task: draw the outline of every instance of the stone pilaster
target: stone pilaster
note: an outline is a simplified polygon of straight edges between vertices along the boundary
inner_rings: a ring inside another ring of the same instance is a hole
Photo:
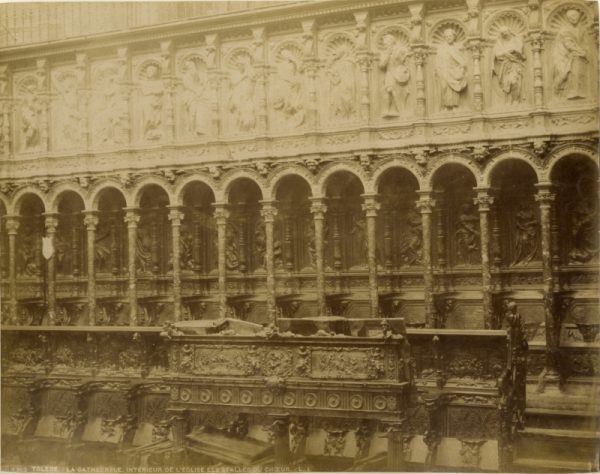
[[[378,291],[377,270],[377,262],[376,253],[377,243],[376,238],[377,212],[380,208],[380,205],[377,201],[377,196],[373,195],[363,195],[364,202],[362,207],[366,217],[366,221],[368,260],[369,285],[370,305],[371,318],[377,318],[379,315]]]
[[[7,155],[10,153],[11,133],[11,125],[10,120],[12,104],[12,100],[10,92],[10,82],[9,65],[4,64],[0,66],[0,148],[0,155]]]
[[[323,237],[324,223],[325,215],[327,208],[324,202],[324,198],[311,198],[311,212],[313,216],[315,235],[315,258],[317,305],[317,315],[322,316],[326,314],[325,287]]]
[[[47,269],[46,283],[47,299],[46,303],[47,305],[48,325],[52,325],[55,323],[56,307],[55,257],[55,250],[51,257],[47,261],[46,269]],[[53,213],[45,213],[44,215],[45,221],[46,237],[54,244],[55,237],[58,224],[57,214]]]
[[[88,74],[89,60],[87,53],[76,53],[76,60],[77,82],[78,105],[81,116],[81,125],[82,135],[81,140],[83,149],[89,149],[91,142],[89,118],[89,103],[91,90],[88,86],[89,82]]]
[[[360,118],[362,123],[368,123],[370,120],[370,79],[371,55],[369,45],[369,28],[370,20],[368,11],[354,12],[356,24],[355,32],[357,52],[357,62],[359,66],[360,74]]]
[[[276,323],[276,293],[275,276],[274,253],[274,222],[277,210],[272,201],[262,201],[261,215],[263,219],[265,227],[265,236],[266,244],[265,255],[266,285],[267,295],[266,293],[267,312],[270,323]]]
[[[435,202],[431,197],[431,191],[419,191],[420,197],[416,204],[422,216],[423,250],[422,261],[424,268],[424,297],[426,321],[426,326],[431,328],[434,321],[433,280],[432,249],[432,234],[431,230],[432,224],[432,215]]]
[[[128,301],[130,312],[130,326],[137,326],[137,305],[136,276],[137,232],[137,228],[140,217],[138,208],[124,208],[126,214],[124,219],[127,225],[128,245]]]
[[[539,391],[543,390],[546,382],[559,382],[558,350],[560,331],[560,320],[555,308],[554,277],[552,266],[552,254],[551,231],[552,209],[555,198],[551,183],[540,183],[535,186],[539,189],[535,198],[539,204],[541,223],[542,274],[543,280],[544,306],[546,338],[546,360],[544,370],[540,377]]]
[[[175,115],[174,111],[175,107],[175,77],[174,68],[173,41],[163,41],[160,43],[161,55],[162,77],[165,90],[165,100],[164,104],[165,108],[165,126],[167,141],[172,142],[175,137]]]
[[[303,63],[307,79],[307,89],[308,99],[306,108],[307,112],[307,123],[309,127],[314,128],[318,127],[318,107],[317,103],[316,78],[319,61],[316,55],[315,49],[316,23],[314,19],[302,20],[303,35],[302,33],[303,47]]]
[[[95,325],[96,315],[96,294],[95,271],[95,244],[96,230],[99,220],[95,211],[84,211],[84,223],[87,233],[87,279],[88,285],[87,289],[88,311],[88,324],[92,326]]]
[[[387,450],[387,471],[392,472],[405,472],[404,445],[403,428],[404,420],[399,420],[397,421],[384,423],[384,428],[387,434],[388,445]]]
[[[483,109],[483,95],[481,73],[481,68],[482,44],[481,39],[477,38],[473,38],[468,41],[468,45],[473,59],[473,98],[475,110],[480,111]]]
[[[49,80],[48,82],[49,70],[47,59],[38,59],[36,62],[37,93],[40,104],[41,111],[40,118],[40,149],[43,153],[49,150],[49,138],[50,134],[49,125],[49,110],[51,97],[49,87]]]
[[[528,39],[531,44],[531,46],[533,53],[533,82],[534,104],[537,107],[542,107],[544,103],[543,91],[544,87],[543,71],[542,58],[542,54],[544,39],[542,32],[538,31],[533,31],[529,33]]]
[[[210,90],[211,132],[213,137],[219,136],[221,128],[219,105],[218,99],[220,94],[221,73],[219,69],[220,58],[218,54],[219,46],[219,36],[216,34],[207,34],[205,37],[205,48],[207,61],[208,75],[208,79]]]
[[[287,466],[291,459],[289,436],[289,417],[285,415],[276,415],[272,416],[272,422],[269,427],[270,435],[273,441],[274,449],[274,463],[276,468],[281,468]]]
[[[427,47],[424,45],[414,45],[412,48],[416,69],[415,86],[416,84],[416,111],[418,116],[421,117],[425,116],[426,112],[426,99],[425,88],[424,69],[427,57]]]
[[[477,196],[474,200],[474,204],[478,206],[480,222],[480,241],[481,257],[483,305],[484,323],[486,329],[494,329],[494,317],[492,301],[492,289],[490,259],[490,248],[489,244],[490,240],[490,208],[493,203],[493,199],[489,193],[489,189],[485,188],[477,188]]]
[[[218,283],[219,305],[219,314],[220,318],[225,318],[227,314],[226,275],[226,242],[227,220],[230,214],[225,203],[214,203],[215,210],[214,217],[216,222],[217,228],[218,265]]]
[[[257,27],[252,30],[253,40],[253,50],[254,66],[256,73],[256,85],[257,111],[257,132],[266,134],[268,125],[267,98],[267,91],[266,93],[268,70],[269,68],[265,61],[266,45],[266,32],[264,27]]]
[[[173,286],[173,312],[175,321],[179,321],[181,318],[181,273],[180,250],[180,237],[181,223],[184,216],[178,206],[169,206],[170,211],[168,216],[171,223],[172,237],[172,264]]]
[[[6,223],[6,228],[8,235],[8,266],[9,290],[10,300],[9,304],[10,310],[10,318],[11,324],[17,324],[17,301],[16,268],[16,239],[20,222],[19,220],[19,216],[13,215],[5,215]]]

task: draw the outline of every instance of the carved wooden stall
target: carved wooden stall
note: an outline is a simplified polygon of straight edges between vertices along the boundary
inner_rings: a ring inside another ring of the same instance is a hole
[[[510,464],[515,422],[521,420],[524,400],[525,368],[517,316],[513,317],[507,331],[482,331],[468,335],[459,331],[415,329],[404,332],[402,320],[384,320],[378,329],[373,323],[370,337],[336,334],[332,336],[302,336],[235,320],[209,325],[167,325],[162,333],[142,327],[117,329],[7,328],[2,333],[2,435],[5,466],[47,464],[68,468],[73,466],[178,465],[281,467],[302,466],[317,470],[338,469],[366,470],[370,468],[398,470],[430,468],[506,469]],[[461,457],[452,455],[460,445]]]

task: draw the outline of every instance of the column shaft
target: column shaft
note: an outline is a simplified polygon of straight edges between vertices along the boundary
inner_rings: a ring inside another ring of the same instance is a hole
[[[9,284],[10,306],[10,318],[11,324],[17,324],[17,302],[16,265],[16,238],[19,226],[19,216],[6,216],[6,227],[8,234],[8,272]]]
[[[226,274],[226,238],[227,220],[229,216],[229,212],[226,208],[226,205],[222,203],[214,204],[215,208],[215,212],[214,217],[216,221],[217,228],[218,250],[218,286],[219,314],[220,318],[225,318],[227,314]]]
[[[266,246],[265,253],[266,287],[267,292],[266,296],[267,312],[270,323],[276,323],[276,287],[275,276],[274,253],[274,220],[277,213],[277,210],[271,201],[262,201],[261,215],[264,221],[265,227],[265,234]]]
[[[130,311],[130,326],[137,326],[137,310],[136,273],[137,234],[137,226],[140,219],[137,208],[125,208],[126,213],[125,220],[127,224],[128,236],[128,300]]]
[[[417,206],[421,212],[422,220],[423,244],[422,261],[424,268],[424,301],[425,309],[426,327],[432,327],[434,320],[433,285],[432,246],[432,237],[431,226],[433,209],[435,202],[431,197],[429,191],[421,191],[419,201],[417,201]]]
[[[376,196],[368,195],[364,195],[364,200],[363,209],[366,214],[367,240],[368,263],[369,285],[370,309],[371,318],[377,318],[379,315],[378,292],[377,269],[377,264],[376,251],[377,247],[376,236],[377,212],[381,205],[376,200]]]
[[[482,281],[482,295],[483,303],[484,325],[486,329],[493,329],[495,324],[492,301],[492,292],[489,243],[490,239],[490,227],[489,222],[490,206],[493,202],[493,198],[489,196],[488,189],[478,189],[478,194],[474,201],[479,210],[480,226],[480,241],[481,259]]]
[[[323,198],[311,198],[311,212],[313,215],[315,235],[315,255],[316,285],[317,307],[317,315],[322,316],[326,314],[325,287],[323,236],[323,222],[325,217],[326,207]]]
[[[95,242],[96,228],[98,224],[98,218],[93,211],[85,212],[84,223],[87,230],[87,276],[88,286],[87,290],[88,310],[88,324],[92,326],[95,325],[96,319],[96,295],[95,272]]]
[[[47,306],[48,324],[52,325],[55,323],[56,305],[56,291],[55,268],[55,250],[51,257],[47,261],[46,285],[47,287],[47,300],[46,302]],[[52,213],[44,213],[45,219],[46,237],[49,238],[54,247],[55,236],[58,223],[57,215]]]
[[[180,250],[180,236],[181,222],[183,219],[183,213],[175,206],[169,206],[169,220],[171,221],[172,239],[172,261],[173,283],[173,312],[175,321],[179,321],[181,318],[181,273]]]

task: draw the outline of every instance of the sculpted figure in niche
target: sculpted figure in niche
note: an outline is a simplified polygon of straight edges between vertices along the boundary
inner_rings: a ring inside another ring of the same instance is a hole
[[[505,26],[499,29],[499,35],[493,49],[493,75],[496,79],[498,85],[506,103],[517,103],[521,101],[522,81],[525,58],[523,52],[523,44],[522,40]]]
[[[441,101],[442,109],[446,109],[451,110],[459,106],[460,97],[465,91],[467,86],[466,69],[466,59],[459,46],[456,42],[456,34],[455,30],[451,28],[447,28],[443,33],[444,42],[438,46],[436,57],[436,72],[440,83]]]
[[[37,258],[37,250],[35,242],[36,236],[31,230],[19,234],[19,244],[18,249],[20,265],[20,274],[28,276],[34,276],[38,274],[39,270]]]
[[[579,200],[575,205],[570,206],[571,210],[570,214],[571,218],[571,237],[572,247],[568,255],[568,259],[570,264],[587,263],[598,254],[597,231],[596,223],[597,217],[597,213],[590,199]]]
[[[190,270],[194,268],[195,264],[193,254],[193,238],[191,233],[189,230],[182,228],[180,236],[180,265],[182,269]]]
[[[256,267],[265,267],[266,259],[266,240],[265,227],[263,222],[259,222],[256,227],[254,235],[254,243],[256,262]]]
[[[402,112],[406,106],[406,102],[409,94],[408,85],[410,77],[410,73],[407,62],[410,53],[407,47],[390,34],[383,35],[384,50],[380,53],[379,66],[384,72],[384,116],[393,116]]]
[[[148,232],[141,228],[138,229],[136,245],[136,262],[138,273],[149,273],[152,269],[152,240]]]
[[[353,227],[350,233],[353,236],[354,240],[355,257],[359,263],[363,263],[367,262],[368,252],[368,243],[366,237],[366,225],[365,218],[360,215],[353,215]]]
[[[333,118],[347,119],[353,117],[355,110],[355,79],[354,64],[347,49],[339,49],[334,55],[330,63],[328,70],[330,85],[330,116]]]
[[[182,70],[182,78],[183,90],[182,94],[186,129],[190,134],[199,136],[209,133],[210,114],[209,105],[206,96],[207,86],[199,58],[193,58],[185,61]]]
[[[588,64],[587,52],[584,48],[584,43],[583,39],[584,31],[579,25],[580,19],[580,12],[574,9],[571,9],[566,12],[567,23],[558,31],[556,38],[553,53],[553,83],[556,94],[560,97],[564,97],[568,99],[577,99],[585,97],[587,84]]]
[[[477,262],[479,253],[479,218],[473,206],[466,203],[461,206],[460,214],[458,220],[458,228],[455,233],[456,234],[458,255],[460,263],[472,264]]]
[[[140,83],[140,88],[142,99],[142,127],[144,140],[159,140],[161,136],[162,115],[164,87],[162,80],[160,79],[158,67],[154,64],[150,64],[145,67]]]
[[[253,69],[249,58],[245,57],[240,57],[236,64],[236,73],[233,75],[231,95],[229,101],[229,110],[234,116],[236,125],[240,131],[249,131],[253,129],[256,123],[255,86],[256,81]]]
[[[278,76],[277,85],[274,94],[274,100],[273,105],[274,109],[282,113],[286,119],[290,121],[293,125],[300,125],[304,120],[304,113],[302,91],[302,78],[299,72],[299,65],[291,52],[285,49],[280,52],[280,62],[278,65]]]
[[[528,264],[536,255],[539,243],[538,228],[538,223],[533,205],[521,204],[515,216],[515,252],[512,264]]]
[[[23,97],[23,104],[21,108],[21,129],[23,141],[23,146],[25,150],[29,150],[34,149],[40,145],[40,117],[42,110],[42,106],[40,100],[32,89],[25,87]]]
[[[239,266],[238,245],[238,234],[236,229],[232,226],[228,226],[227,230],[226,243],[226,266],[227,270],[237,270]]]
[[[422,252],[422,221],[421,216],[416,209],[411,209],[408,214],[406,220],[406,225],[407,227],[401,239],[399,249],[399,253],[402,265],[413,265],[421,262]]]
[[[77,85],[77,81],[76,77],[68,74],[62,74],[54,78],[54,87],[59,94],[60,98],[56,105],[56,115],[58,139],[58,145],[64,147],[68,147],[81,144],[82,132],[82,121],[83,117],[79,109]]]
[[[112,233],[110,228],[101,221],[101,222],[96,233],[96,237],[94,245],[94,249],[95,257],[94,255],[95,266],[98,272],[105,272],[109,270],[109,264],[111,253]]]
[[[126,102],[119,97],[119,86],[117,82],[116,70],[109,67],[100,70],[97,76],[97,81],[98,87],[95,93],[92,106],[94,111],[92,118],[92,124],[94,135],[94,139],[99,145],[115,143],[120,143],[121,139],[119,135],[121,120],[126,111]]]

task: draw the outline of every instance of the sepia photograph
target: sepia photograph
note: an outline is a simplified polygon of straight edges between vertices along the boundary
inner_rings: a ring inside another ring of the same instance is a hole
[[[42,473],[450,472],[580,473],[600,471],[600,316],[598,3],[586,0],[483,0],[59,1],[29,2],[0,0],[0,471]]]

